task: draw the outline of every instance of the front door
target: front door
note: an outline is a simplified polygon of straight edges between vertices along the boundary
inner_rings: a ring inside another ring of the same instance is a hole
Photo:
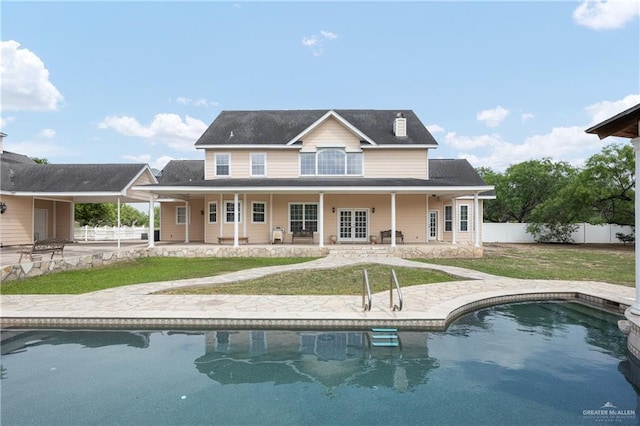
[[[339,241],[344,242],[368,242],[368,209],[339,209]]]
[[[438,232],[438,212],[436,211],[429,211],[428,214],[428,239],[431,240],[437,240]]]

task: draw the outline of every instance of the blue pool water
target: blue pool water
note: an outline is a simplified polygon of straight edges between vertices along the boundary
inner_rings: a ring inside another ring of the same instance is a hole
[[[2,368],[0,412],[2,425],[133,424],[137,425],[250,424],[470,424],[637,424],[638,392],[632,383],[637,366],[627,360],[626,339],[616,328],[619,317],[576,304],[552,303],[510,304],[486,309],[462,317],[445,332],[399,332],[399,347],[371,347],[369,332],[225,330],[221,331],[99,331],[3,330],[2,335]]]

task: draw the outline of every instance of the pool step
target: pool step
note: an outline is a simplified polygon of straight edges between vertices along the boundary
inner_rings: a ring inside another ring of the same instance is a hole
[[[382,347],[399,347],[399,342],[396,328],[372,328],[370,334],[372,339],[371,346]]]

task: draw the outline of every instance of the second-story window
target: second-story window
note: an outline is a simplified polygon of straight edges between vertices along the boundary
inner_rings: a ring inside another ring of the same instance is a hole
[[[340,149],[323,149],[315,153],[300,153],[300,171],[301,175],[329,175],[333,176],[340,175],[362,175],[362,153],[358,152],[348,153]]]
[[[215,161],[215,172],[217,176],[230,176],[230,154],[226,153],[218,153],[214,155]]]
[[[250,162],[251,176],[266,176],[266,153],[250,153]]]

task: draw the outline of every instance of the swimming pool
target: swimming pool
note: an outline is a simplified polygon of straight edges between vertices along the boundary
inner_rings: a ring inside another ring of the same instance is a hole
[[[637,391],[628,379],[636,366],[627,360],[626,339],[617,329],[617,316],[572,303],[525,303],[487,308],[461,317],[445,332],[398,332],[398,347],[373,347],[372,332],[247,330],[169,331],[3,330],[1,424],[395,424],[594,424],[600,422],[636,424]]]

